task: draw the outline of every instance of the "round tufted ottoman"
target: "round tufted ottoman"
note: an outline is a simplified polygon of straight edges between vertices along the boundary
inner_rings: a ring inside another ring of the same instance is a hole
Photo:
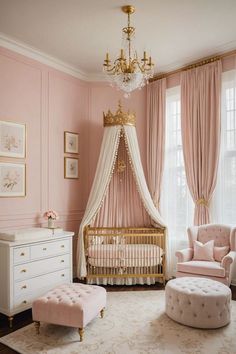
[[[205,278],[183,277],[168,281],[165,290],[165,310],[167,315],[172,319],[182,324],[193,327],[200,328],[218,328],[227,325],[230,321],[230,312],[231,290],[225,285],[217,281]]]
[[[35,300],[32,305],[32,314],[37,333],[39,334],[40,321],[44,322],[78,328],[80,336],[80,341],[82,341],[85,326],[100,313],[102,318],[106,302],[106,290],[99,286],[76,283],[65,284],[53,289],[43,296]]]

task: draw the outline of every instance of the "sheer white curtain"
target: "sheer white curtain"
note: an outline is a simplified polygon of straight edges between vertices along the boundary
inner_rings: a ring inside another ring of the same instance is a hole
[[[194,206],[187,186],[183,156],[181,131],[180,100],[180,86],[166,90],[166,135],[165,158],[162,193],[161,194],[161,214],[163,218],[168,226],[168,231],[169,235],[168,239],[169,253],[167,258],[168,262],[169,276],[175,275],[176,261],[175,250],[188,246],[186,228],[193,224],[193,212]]]
[[[221,117],[221,138],[220,157],[217,183],[214,195],[211,204],[212,220],[215,222],[230,225],[236,225],[236,69],[222,74]],[[232,284],[236,285],[236,265],[235,263],[232,278]],[[235,68],[236,66],[236,59],[235,61]]]
[[[220,158],[217,184],[213,199],[212,200],[211,207],[212,217],[215,222],[231,225],[236,225],[236,69],[222,74],[221,123],[221,137]]]

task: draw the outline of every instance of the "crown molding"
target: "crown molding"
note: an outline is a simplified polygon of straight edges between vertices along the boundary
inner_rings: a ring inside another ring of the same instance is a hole
[[[105,83],[104,82],[109,84],[109,82],[108,82],[106,74],[102,72],[101,73],[95,72],[97,73],[93,72],[95,73],[88,73],[87,75],[88,81],[97,82],[101,82]]]
[[[20,41],[8,36],[1,32],[0,33],[0,46],[4,47],[17,53],[38,61],[53,68],[61,71],[72,76],[85,81],[92,81],[90,75],[74,66],[62,61],[39,50]]]
[[[49,66],[60,71],[87,82],[107,82],[106,75],[103,73],[93,72],[95,73],[89,73],[82,70],[72,65],[58,59],[20,41],[1,32],[0,33],[0,46],[8,49],[44,64]],[[218,46],[214,48],[216,49],[211,49],[211,53],[203,53],[196,58],[196,56],[190,56],[180,61],[173,62],[167,65],[161,66],[155,74],[157,77],[159,73],[167,73],[176,70],[187,64],[197,60],[199,57],[208,56],[212,55],[212,53],[219,54],[229,51],[236,48],[236,41],[232,41]]]
[[[173,62],[167,65],[162,66],[158,68],[158,72],[155,73],[154,76],[158,76],[160,73],[163,74],[171,72],[180,69],[184,66],[190,65],[192,63],[199,60],[201,58],[221,55],[230,51],[236,49],[236,41],[231,41],[229,42],[221,45],[211,49],[210,51],[199,54],[197,58],[196,55],[186,57],[180,61]]]

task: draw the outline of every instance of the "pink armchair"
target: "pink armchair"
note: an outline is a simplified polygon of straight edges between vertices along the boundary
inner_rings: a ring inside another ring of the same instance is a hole
[[[232,228],[224,225],[209,224],[207,225],[196,226],[188,228],[189,248],[184,249],[176,252],[176,256],[178,259],[176,277],[190,276],[197,277],[204,277],[219,281],[229,286],[230,286],[232,274],[233,264],[236,257],[236,228]],[[218,247],[229,246],[229,253],[224,256],[221,261],[205,261],[193,260],[193,240],[197,240],[203,243],[203,244],[211,240],[214,240],[214,246]]]

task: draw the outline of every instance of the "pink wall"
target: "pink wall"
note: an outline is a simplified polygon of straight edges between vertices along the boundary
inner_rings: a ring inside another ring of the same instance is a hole
[[[0,230],[46,225],[42,215],[45,210],[52,208],[58,211],[60,218],[57,224],[65,229],[77,232],[86,204],[90,188],[94,175],[103,133],[103,112],[109,109],[116,110],[119,97],[125,107],[137,112],[137,130],[140,143],[141,156],[144,163],[146,154],[146,124],[145,120],[146,106],[146,97],[145,90],[134,92],[129,100],[125,99],[122,94],[115,89],[104,83],[87,83],[6,49],[0,47],[0,120],[27,123],[27,156],[25,160],[27,171],[27,194],[25,198],[0,198]],[[64,131],[79,132],[79,180],[64,179]],[[0,158],[2,162],[10,159]]]
[[[52,208],[59,212],[60,218],[57,224],[65,229],[77,231],[83,212],[87,197],[87,187],[88,165],[85,155],[88,136],[89,88],[88,84],[52,69],[35,61],[5,49],[0,48],[0,119],[9,121],[26,123],[27,129],[27,155],[25,160],[27,175],[27,193],[25,198],[0,198],[0,231],[9,228],[22,228],[45,223],[42,215],[45,210]],[[64,179],[64,152],[63,139],[65,130],[80,132],[80,180],[72,180]],[[1,161],[10,160],[2,157]]]

